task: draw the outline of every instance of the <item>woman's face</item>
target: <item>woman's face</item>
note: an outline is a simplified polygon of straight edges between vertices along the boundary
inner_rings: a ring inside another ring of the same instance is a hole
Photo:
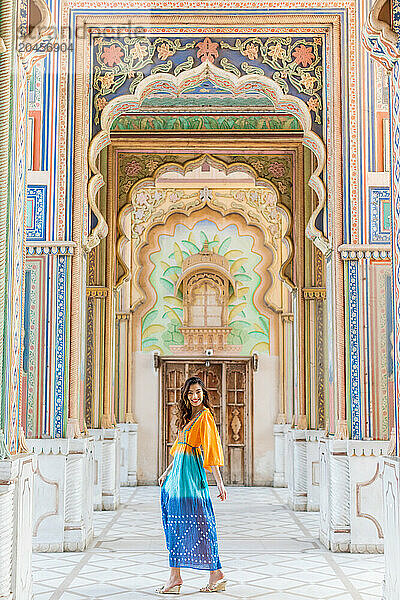
[[[202,387],[198,384],[193,384],[189,387],[188,394],[188,398],[189,402],[192,407],[193,408],[197,408],[201,406],[203,401],[203,392]]]

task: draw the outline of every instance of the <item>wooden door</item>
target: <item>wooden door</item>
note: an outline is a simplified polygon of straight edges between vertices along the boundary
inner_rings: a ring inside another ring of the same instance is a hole
[[[249,437],[249,428],[248,424],[249,408],[249,369],[247,364],[243,362],[226,364],[225,410],[226,416],[225,422],[226,438],[224,453],[226,464],[225,477],[226,481],[233,485],[243,485],[248,484],[250,479],[249,464],[249,459],[248,455],[251,450],[251,443]]]
[[[209,393],[210,401],[214,411],[216,424],[220,434],[224,453],[225,465],[221,470],[225,484],[236,485],[249,485],[251,481],[251,441],[249,422],[250,387],[249,382],[250,370],[248,361],[212,361],[207,368],[203,361],[186,362],[182,361],[162,361],[161,381],[162,387],[163,417],[163,429],[162,436],[163,442],[162,457],[162,469],[166,468],[171,459],[169,451],[176,438],[177,433],[176,424],[176,405],[180,396],[180,389],[187,377],[196,376],[203,380]],[[207,477],[210,484],[214,484],[214,479],[212,475]]]
[[[180,395],[180,390],[185,380],[185,363],[163,363],[161,375],[163,384],[163,445],[162,470],[164,470],[171,460],[170,450],[177,437],[177,431],[176,422],[177,414],[176,410]]]

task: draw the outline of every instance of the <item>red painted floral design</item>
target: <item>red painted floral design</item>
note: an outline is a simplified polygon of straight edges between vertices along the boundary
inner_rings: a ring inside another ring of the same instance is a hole
[[[268,173],[273,176],[276,177],[282,177],[285,173],[285,168],[283,164],[279,162],[276,161],[271,163],[268,167]]]
[[[141,167],[140,163],[134,160],[130,161],[125,167],[125,173],[129,176],[133,176],[137,174],[141,169]]]
[[[103,55],[102,53],[101,58],[104,63],[111,67],[121,62],[121,59],[124,54],[120,47],[114,44],[104,48]]]
[[[200,42],[195,46],[200,49],[197,52],[197,57],[200,58],[202,62],[209,61],[213,64],[216,57],[217,58],[219,53],[218,52],[218,42],[212,42],[210,38],[206,37],[203,42]]]
[[[301,63],[304,68],[312,64],[315,58],[312,46],[306,46],[302,44],[296,48],[292,54],[295,60],[295,61],[299,66]]]
[[[174,55],[174,51],[170,48],[168,44],[164,42],[160,45],[159,45],[157,50],[158,54],[158,58],[161,60],[165,60],[170,56]]]

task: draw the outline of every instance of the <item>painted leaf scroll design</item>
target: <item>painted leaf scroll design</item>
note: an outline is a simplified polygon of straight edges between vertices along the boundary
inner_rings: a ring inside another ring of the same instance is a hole
[[[260,316],[253,303],[253,295],[260,283],[260,277],[254,271],[258,258],[249,256],[253,242],[245,236],[243,242],[233,228],[235,226],[230,226],[231,235],[223,235],[213,223],[206,230],[199,224],[190,231],[181,226],[187,235],[178,235],[164,236],[159,243],[160,250],[151,255],[151,262],[155,265],[150,280],[157,293],[157,301],[144,318],[142,329],[142,350],[148,351],[156,346],[160,348],[162,353],[170,353],[170,347],[183,345],[184,337],[180,330],[183,324],[183,299],[182,292],[175,289],[175,284],[181,274],[184,257],[198,253],[206,244],[210,250],[226,257],[229,262],[231,275],[237,282],[237,293],[231,296],[228,303],[228,324],[231,329],[227,343],[242,346],[244,354],[249,352],[252,346],[261,341],[248,334],[257,327],[256,321],[260,323],[259,327],[263,332],[264,351],[269,351],[269,337],[266,333],[265,328],[269,333],[269,319],[263,316],[264,321],[259,321]],[[240,277],[246,274],[246,269],[250,274],[244,284]],[[262,329],[263,323],[268,325]]]

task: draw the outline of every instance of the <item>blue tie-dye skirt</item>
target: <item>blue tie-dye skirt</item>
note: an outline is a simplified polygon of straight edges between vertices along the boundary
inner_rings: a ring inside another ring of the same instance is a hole
[[[215,517],[210,497],[206,474],[202,464],[202,457],[200,449],[181,443],[176,452],[172,469],[161,488],[161,504],[163,523],[166,539],[166,544],[169,551],[169,563],[171,567],[184,567],[205,570],[216,570],[222,567],[219,559]]]

